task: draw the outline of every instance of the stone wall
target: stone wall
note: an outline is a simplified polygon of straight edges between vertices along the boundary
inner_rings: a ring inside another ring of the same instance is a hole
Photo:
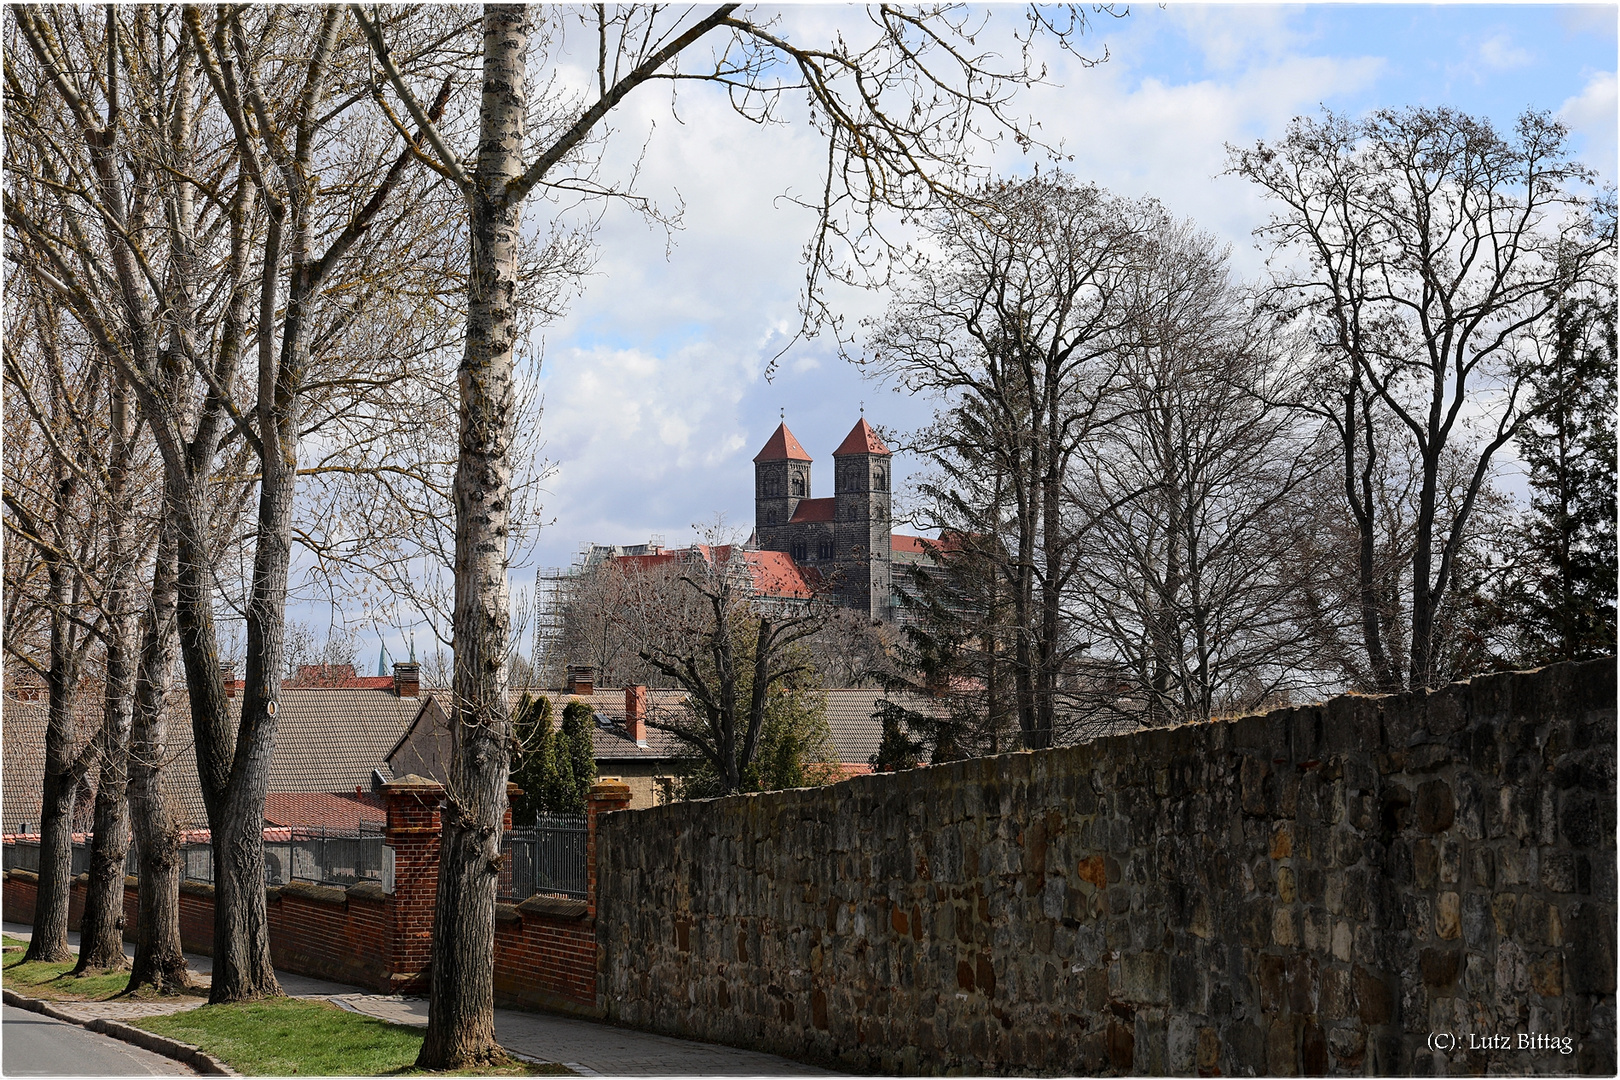
[[[637,1027],[737,1044],[858,1070],[1081,1074],[1615,1072],[1615,668],[1613,660],[1482,678],[1428,694],[1342,698],[1317,706],[849,781],[827,788],[674,805],[608,816],[600,822],[597,909],[602,998],[608,1018]]]

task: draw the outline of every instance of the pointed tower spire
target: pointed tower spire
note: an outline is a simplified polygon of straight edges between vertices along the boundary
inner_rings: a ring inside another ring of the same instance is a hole
[[[783,421],[778,427],[754,459],[754,463],[783,460],[812,461],[811,457],[787,427]]]

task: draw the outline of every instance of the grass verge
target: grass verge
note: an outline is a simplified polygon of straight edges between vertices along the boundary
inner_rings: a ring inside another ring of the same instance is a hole
[[[28,942],[7,934],[0,934],[0,945],[3,945],[4,950],[9,951],[13,949],[26,949]]]
[[[342,1075],[385,1076],[424,1075],[413,1066],[423,1041],[423,1029],[393,1024],[345,1010],[329,1002],[283,998],[259,1002],[207,1006],[181,1013],[135,1019],[129,1022],[151,1032],[198,1046],[238,1071],[250,1075]],[[531,1065],[513,1060],[504,1066],[472,1070],[466,1075],[573,1075],[561,1065]]]
[[[106,1000],[122,995],[129,982],[129,971],[87,974],[77,977],[70,974],[75,965],[72,961],[60,963],[22,962],[19,954],[11,954],[17,958],[9,960],[0,971],[0,978],[7,987],[36,998],[70,1001],[97,1001]]]

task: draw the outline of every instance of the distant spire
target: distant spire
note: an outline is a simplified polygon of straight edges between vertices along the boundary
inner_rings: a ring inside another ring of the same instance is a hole
[[[382,677],[390,674],[388,663],[389,656],[386,645],[379,638],[380,646],[377,676]]]
[[[416,660],[414,644],[414,631],[413,629],[410,639],[410,644],[409,659],[411,663],[416,663]]]

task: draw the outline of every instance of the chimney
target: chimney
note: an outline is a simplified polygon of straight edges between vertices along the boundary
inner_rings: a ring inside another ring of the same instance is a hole
[[[404,698],[408,697],[413,698],[419,696],[420,674],[420,664],[415,662],[394,662],[393,667],[395,692],[398,697]]]
[[[570,695],[583,696],[592,696],[594,689],[594,667],[590,665],[568,665],[566,671],[565,693]]]
[[[238,687],[235,674],[235,667],[233,663],[222,663],[220,666],[223,688],[227,698],[234,698]]]
[[[647,713],[648,689],[645,685],[626,687],[625,692],[625,724],[628,734],[639,748],[648,746],[646,721]]]

